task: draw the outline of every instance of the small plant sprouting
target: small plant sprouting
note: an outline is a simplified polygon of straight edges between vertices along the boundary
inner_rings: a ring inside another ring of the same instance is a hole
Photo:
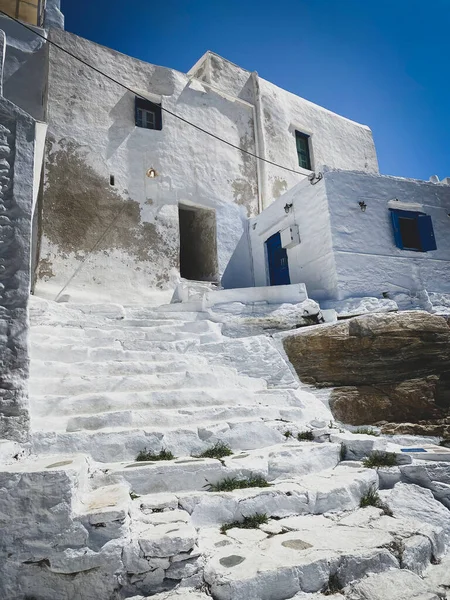
[[[256,513],[255,515],[248,517],[244,517],[243,521],[236,521],[222,525],[220,529],[221,534],[225,534],[229,529],[236,528],[249,529],[258,528],[259,526],[268,522],[268,518],[266,514]]]
[[[374,436],[378,437],[380,434],[375,430],[369,427],[359,427],[353,431],[353,433],[358,434],[362,434]]]
[[[173,453],[167,450],[163,449],[157,454],[151,452],[147,452],[145,448],[144,450],[139,452],[135,460],[138,461],[154,461],[173,460],[176,458]]]
[[[134,500],[140,497],[140,496],[133,491],[131,491],[130,490],[129,495],[132,501],[133,500]]]
[[[291,431],[290,430],[286,430],[284,433],[285,438],[288,439],[292,437],[293,437],[293,435]]]
[[[363,462],[363,466],[366,468],[392,467],[397,465],[397,458],[395,453],[386,452],[382,451],[373,451]]]
[[[220,459],[232,455],[233,453],[230,447],[226,444],[220,441],[218,441],[211,447],[206,450],[200,454],[195,456],[195,458],[207,458]]]
[[[215,492],[223,492],[232,491],[236,489],[240,489],[260,487],[269,487],[271,484],[267,482],[265,478],[259,475],[251,475],[251,476],[243,479],[231,478],[226,478],[219,482],[214,484],[209,482],[204,486],[208,491]]]
[[[369,506],[373,506],[377,508],[382,509],[385,514],[389,516],[393,516],[393,514],[389,507],[382,501],[380,497],[376,488],[372,485],[367,492],[367,493],[362,496],[360,500],[360,508],[365,508]]]
[[[301,432],[297,434],[297,437],[298,441],[314,441],[314,436],[312,432],[313,431],[304,431],[306,432]]]
[[[347,452],[347,447],[345,443],[341,442],[340,447],[340,460],[341,462],[346,460]]]
[[[326,587],[324,591],[323,589],[323,595],[327,596],[336,594],[340,593],[342,589],[342,585],[341,585],[337,574],[336,573],[334,574],[330,574],[327,586]]]

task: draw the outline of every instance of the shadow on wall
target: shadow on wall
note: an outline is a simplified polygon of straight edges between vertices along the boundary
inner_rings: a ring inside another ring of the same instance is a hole
[[[29,52],[25,53],[11,46],[7,46],[7,60],[12,64],[17,64],[21,65],[8,77],[5,77],[4,86],[4,96],[21,108],[37,120],[44,121],[45,111],[43,97],[45,85],[44,81],[46,72],[46,60],[47,50],[44,44],[39,50],[33,53]]]
[[[253,269],[248,230],[248,222],[246,222],[244,231],[228,264],[222,276],[221,283],[225,289],[238,288],[254,287]]]
[[[108,130],[108,141],[106,158],[110,159],[126,139],[133,131],[135,126],[134,113],[134,100],[135,96],[130,92],[126,92],[109,113],[109,116],[114,119],[114,121]]]

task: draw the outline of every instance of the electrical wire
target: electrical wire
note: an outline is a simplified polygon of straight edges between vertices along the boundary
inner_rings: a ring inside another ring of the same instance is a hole
[[[271,165],[298,175],[304,176],[305,174],[291,168],[279,164],[275,162],[257,155],[236,145],[229,141],[211,132],[175,113],[168,109],[153,102],[138,92],[92,65],[68,50],[43,35],[21,21],[9,15],[4,11],[0,9],[0,14],[9,18],[43,39],[49,44],[55,47],[107,79],[138,97],[147,101],[155,107],[189,125],[209,136],[245,154]]]

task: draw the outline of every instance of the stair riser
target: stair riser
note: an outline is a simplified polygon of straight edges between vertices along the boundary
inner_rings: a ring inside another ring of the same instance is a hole
[[[71,431],[92,431],[110,428],[146,428],[155,427],[159,429],[178,427],[181,421],[185,427],[195,426],[200,427],[216,423],[224,422],[228,423],[247,419],[254,422],[255,416],[255,410],[253,406],[239,406],[235,407],[207,407],[196,411],[187,409],[181,412],[156,410],[146,411],[124,411],[86,416],[79,416],[66,419],[60,418],[60,430]],[[280,409],[273,407],[259,407],[257,414],[261,419],[274,420],[282,419],[294,422],[301,423],[303,415],[303,410],[298,408]],[[47,418],[34,421],[33,428],[39,430],[46,430],[49,426]]]
[[[41,395],[60,395],[73,396],[91,393],[126,392],[142,392],[196,388],[219,388],[223,389],[235,387],[237,391],[242,388],[247,389],[265,389],[257,380],[253,383],[230,373],[225,375],[216,374],[209,372],[200,371],[192,373],[188,371],[180,374],[142,375],[83,378],[70,377],[62,378],[31,378],[29,384],[29,393],[31,397]]]
[[[169,373],[178,373],[188,371],[194,372],[199,371],[203,371],[208,364],[204,358],[194,355],[189,360],[176,357],[176,360],[168,358],[167,363],[163,361],[164,356],[159,357],[161,362],[139,362],[125,361],[65,363],[53,361],[44,361],[32,360],[30,367],[30,379],[37,379],[41,377],[52,378],[79,377],[94,378],[94,377],[125,376],[133,377],[133,376]]]
[[[33,398],[32,411],[35,416],[47,416],[51,417],[95,414],[112,411],[131,410],[191,408],[196,408],[212,406],[229,406],[235,404],[251,405],[255,406],[255,395],[246,389],[209,391],[205,390],[182,390],[166,391],[95,394],[68,398],[59,396],[37,396]],[[260,400],[261,405],[281,407],[287,406],[279,396],[271,395]],[[257,415],[257,407],[255,407],[255,415]]]
[[[37,359],[43,361],[53,361],[70,363],[75,362],[95,361],[100,362],[116,360],[119,361],[126,361],[130,360],[139,362],[147,360],[164,360],[164,355],[166,351],[172,354],[178,352],[182,355],[190,348],[192,349],[198,342],[193,340],[186,342],[146,342],[146,348],[141,350],[123,348],[118,341],[114,347],[88,348],[76,345],[72,346],[40,345],[32,345],[30,349],[30,355],[31,359]]]

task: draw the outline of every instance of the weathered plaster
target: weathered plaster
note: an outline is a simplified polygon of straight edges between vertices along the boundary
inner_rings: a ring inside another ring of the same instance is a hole
[[[4,72],[4,88],[3,93],[6,98],[24,110],[34,118],[41,121],[45,120],[45,96],[47,76],[47,44],[40,36],[46,36],[46,30],[35,27],[30,29],[34,29],[41,35],[37,34],[6,17],[0,15],[0,28],[6,33],[6,56]]]
[[[78,269],[82,260],[123,204],[128,206],[70,282],[67,292],[73,299],[94,293],[112,299],[123,299],[125,294],[132,301],[150,297],[154,289],[170,290],[179,276],[178,259],[178,204],[189,203],[216,211],[217,225],[218,274],[222,274],[242,234],[246,216],[257,214],[258,194],[255,159],[204,134],[164,112],[161,132],[135,128],[133,95],[51,48],[48,111],[50,144],[47,149],[41,258],[51,262],[54,275],[50,280],[38,279],[36,293],[53,299]],[[255,153],[252,112],[247,106],[232,102],[218,94],[190,84],[188,76],[176,71],[144,63],[64,32],[51,30],[55,41],[114,77],[120,72],[123,83],[143,93],[160,97],[164,107],[202,126],[207,122],[209,131]],[[158,176],[152,179],[145,176],[150,167],[156,169]],[[127,286],[117,286],[117,280],[128,282]],[[114,175],[114,186],[109,186],[110,175]]]
[[[330,171],[324,174],[326,186],[340,298],[365,295],[381,296],[383,292],[394,293],[408,291],[450,292],[450,187],[446,185],[437,185],[429,182],[374,175],[357,172]],[[394,241],[389,208],[395,205],[395,198],[399,201],[401,209],[410,204],[413,210],[417,210],[417,204],[421,205],[421,210],[432,218],[437,250],[426,252],[416,252],[397,248]],[[361,211],[358,201],[364,201],[367,206],[365,213]]]
[[[320,300],[336,293],[336,275],[330,229],[330,220],[324,182],[313,185],[306,179],[287,192],[249,223],[249,228],[253,261],[255,286],[269,285],[265,241],[275,233],[294,225],[298,226],[301,243],[287,250],[290,278],[291,283],[305,283],[309,297]],[[292,203],[292,208],[286,214],[284,206]]]
[[[28,364],[28,322],[27,309],[30,287],[31,233],[34,168],[34,147],[35,125],[33,119],[5,99],[0,97],[0,285],[0,438],[22,441],[27,440],[29,423],[27,392]]]

